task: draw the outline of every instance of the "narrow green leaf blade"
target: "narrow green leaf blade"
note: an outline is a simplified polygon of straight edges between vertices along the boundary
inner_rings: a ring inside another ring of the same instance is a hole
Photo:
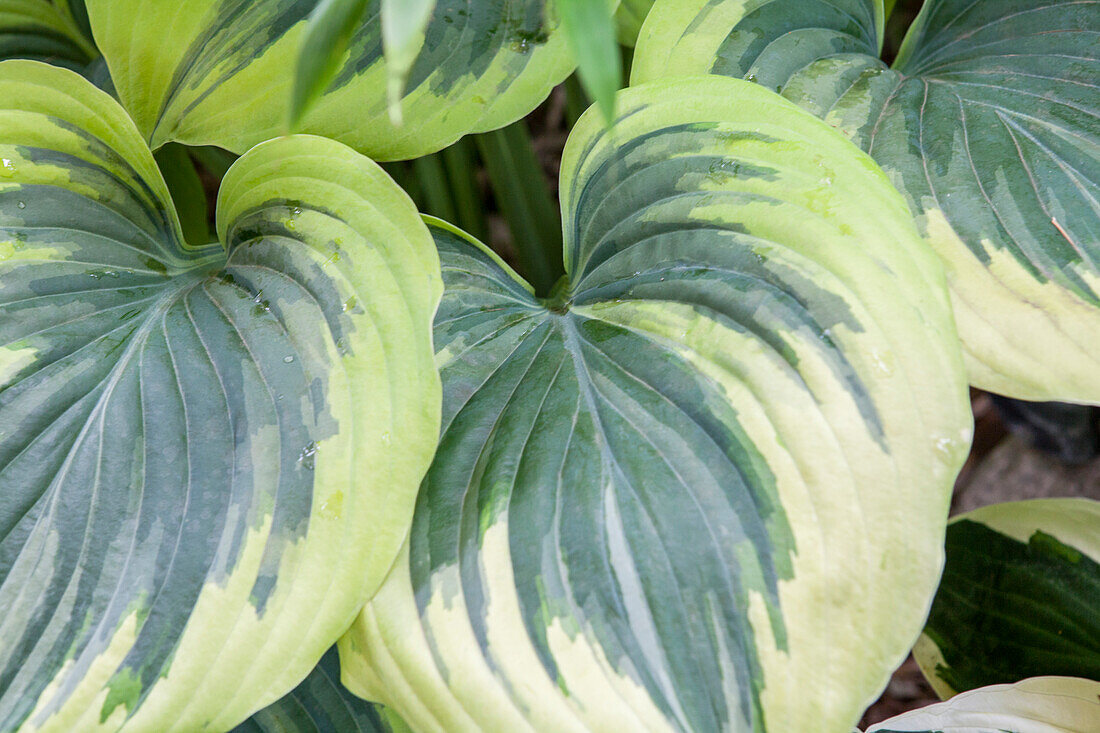
[[[1088,733],[1100,726],[1100,682],[1086,679],[1062,677],[1037,677],[1009,685],[996,685],[961,694],[948,701],[906,713],[867,729],[867,733],[943,733],[947,731],[965,731],[969,733]]]
[[[948,527],[946,568],[925,629],[914,653],[923,671],[941,697],[989,685],[1015,682],[1026,677],[1057,676],[1100,678],[1100,502],[1083,499],[1044,499],[992,505],[958,517]]]
[[[289,126],[291,130],[297,129],[309,108],[330,84],[343,62],[351,36],[361,23],[367,7],[367,0],[320,0],[309,16],[298,56],[290,107]]]
[[[387,90],[391,120],[396,126],[402,122],[401,102],[410,70],[421,50],[425,37],[425,32],[435,6],[435,0],[382,0],[382,33],[388,77]]]
[[[30,61],[0,61],[0,487],[0,730],[227,730],[299,684],[388,572],[410,521],[415,494],[438,435],[439,384],[430,346],[430,324],[441,291],[435,249],[411,202],[374,163],[337,142],[310,136],[285,137],[257,146],[233,165],[219,190],[217,244],[187,242],[152,154],[124,110],[113,99],[70,71]]]
[[[939,578],[947,502],[970,435],[969,403],[944,280],[934,253],[922,244],[901,198],[870,159],[819,120],[756,85],[714,76],[635,87],[620,94],[617,123],[609,129],[595,108],[580,121],[566,149],[561,177],[567,278],[545,301],[483,245],[447,224],[431,222],[447,286],[435,326],[436,359],[445,387],[440,446],[424,483],[406,548],[389,578],[339,645],[347,684],[354,692],[394,707],[416,730],[848,731],[912,646]]]
[[[622,87],[622,60],[619,50],[613,13],[614,7],[602,1],[584,0],[558,0],[558,10],[562,19],[562,24],[577,61],[578,72],[586,89],[600,109],[608,123],[614,120],[616,92]]]

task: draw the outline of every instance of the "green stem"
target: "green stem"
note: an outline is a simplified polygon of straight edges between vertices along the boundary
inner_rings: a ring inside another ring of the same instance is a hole
[[[449,222],[455,222],[457,215],[456,207],[449,188],[447,176],[441,155],[434,154],[416,159],[413,163],[413,169],[417,180],[424,196],[424,212]]]
[[[464,138],[442,151],[443,160],[446,170],[452,196],[457,212],[457,219],[453,222],[468,233],[483,242],[488,240],[488,228],[484,211],[484,205],[476,178],[477,156],[474,144],[469,138]]]
[[[477,136],[477,144],[490,178],[497,202],[511,229],[519,268],[540,296],[546,294],[564,272],[562,253],[562,230],[560,216],[534,149],[526,122],[522,120],[506,128]]]

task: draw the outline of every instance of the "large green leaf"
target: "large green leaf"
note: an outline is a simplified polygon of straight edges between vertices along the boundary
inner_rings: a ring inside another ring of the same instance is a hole
[[[352,691],[393,706],[417,731],[540,730],[848,731],[917,636],[939,575],[948,494],[971,432],[963,373],[941,269],[913,227],[904,203],[872,161],[820,121],[755,85],[714,76],[628,89],[618,98],[619,120],[610,131],[594,109],[577,126],[565,152],[562,181],[567,277],[545,303],[483,246],[438,221],[432,228],[443,261],[446,290],[434,331],[444,386],[444,419],[440,447],[421,491],[406,554],[339,648]]]
[[[997,685],[961,694],[951,700],[903,714],[868,729],[866,733],[1091,733],[1100,728],[1100,681],[1063,677],[1041,677],[1029,679],[1013,685]]]
[[[1053,675],[1100,679],[1100,502],[1083,499],[1046,499],[993,505],[956,518],[948,528],[946,569],[924,632],[916,648],[918,663],[941,697],[987,685],[1015,682],[1023,678]]]
[[[353,695],[340,682],[340,667],[336,649],[327,652],[315,669],[298,687],[276,702],[252,716],[249,720],[234,729],[233,733],[410,733],[406,724],[387,710]]]
[[[532,110],[573,68],[572,56],[547,0],[439,0],[434,7],[422,45],[410,69],[400,107],[403,123],[399,128],[391,121],[386,93],[389,76],[384,59],[380,3],[370,3],[362,25],[352,37],[347,58],[324,94],[308,110],[298,129],[335,138],[379,160],[415,157],[445,147],[463,135],[502,127]],[[286,131],[296,59],[314,0],[87,0],[91,22],[122,101],[153,148],[173,140],[190,144],[213,144],[239,152],[258,142]]]
[[[0,0],[0,60],[21,58],[39,60],[81,71],[98,55],[94,47],[82,31],[67,4],[50,2],[50,0]]]
[[[634,81],[709,72],[750,79],[777,90],[845,132],[877,160],[907,197],[918,224],[945,262],[971,378],[978,386],[1025,399],[1100,403],[1100,233],[1100,4],[1095,0],[927,0],[892,69],[877,59],[883,36],[882,0],[659,0],[643,31],[634,67]]]
[[[34,62],[0,62],[0,616],[0,730],[225,730],[297,685],[344,629],[387,572],[407,531],[417,487],[438,437],[439,382],[431,360],[430,325],[441,288],[436,253],[411,202],[376,165],[337,142],[306,136],[278,139],[253,149],[233,166],[223,182],[218,205],[218,244],[197,246],[182,240],[178,220],[152,155],[121,106],[72,72]]]

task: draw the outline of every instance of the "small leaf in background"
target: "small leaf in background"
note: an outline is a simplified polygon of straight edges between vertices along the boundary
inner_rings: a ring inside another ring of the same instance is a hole
[[[425,32],[435,5],[435,0],[382,0],[382,31],[385,57],[387,65],[387,94],[390,118],[394,125],[400,125],[402,118],[401,102],[409,72],[422,46]]]
[[[615,111],[615,94],[622,86],[622,62],[617,41],[617,30],[612,10],[607,3],[588,0],[561,0],[558,5],[562,23],[577,61],[580,78],[589,94],[600,108],[606,121],[612,123]]]
[[[889,19],[896,5],[897,0],[884,0],[884,18]]]
[[[298,59],[292,96],[289,124],[292,130],[298,125],[313,102],[319,97],[336,73],[354,30],[363,17],[368,0],[321,0],[310,15]]]
[[[231,733],[326,733],[332,731],[343,733],[409,733],[409,727],[392,711],[353,695],[340,681],[340,669],[337,651],[334,646],[324,656],[310,675],[295,689],[279,700],[254,714],[251,718],[235,728]]]
[[[987,506],[955,518],[946,530],[946,567],[924,631],[913,652],[926,678],[941,697],[989,685],[1013,683],[1025,678],[1052,675],[1100,679],[1100,534],[1100,502],[1076,497],[1003,503]]]
[[[193,246],[206,244],[214,240],[208,222],[208,206],[205,190],[201,179],[187,148],[176,143],[171,143],[158,150],[154,157],[167,185],[174,205],[178,214],[185,241]]]
[[[1037,677],[1010,685],[994,685],[961,694],[945,702],[908,712],[867,729],[867,733],[939,733],[943,731],[1012,731],[1016,733],[1084,733],[1097,730],[1100,723],[1100,682],[1072,677]]]

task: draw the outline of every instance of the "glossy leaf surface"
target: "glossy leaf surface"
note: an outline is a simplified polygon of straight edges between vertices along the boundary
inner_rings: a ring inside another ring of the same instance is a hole
[[[881,0],[664,0],[657,3],[643,32],[634,66],[634,81],[711,72],[753,80],[786,96],[843,131],[880,163],[906,197],[920,228],[944,260],[972,381],[983,388],[1023,399],[1100,403],[1100,352],[1094,346],[1100,327],[1100,140],[1100,4],[1094,0],[929,0],[908,34],[892,69],[878,59],[884,31]]]
[[[350,38],[347,55],[323,95],[309,108],[296,130],[334,138],[379,160],[417,157],[444,147],[466,134],[499,128],[532,111],[573,68],[572,56],[546,0],[441,0],[434,5],[422,47],[409,69],[400,106],[403,124],[396,127],[390,118],[387,87],[390,77],[384,57],[380,3],[369,3],[364,20]],[[310,14],[316,3],[311,0],[265,0],[247,3],[236,0],[88,0],[88,8],[95,37],[107,61],[123,103],[154,149],[171,140],[194,145],[213,144],[238,152],[268,138],[285,133],[297,59]]]
[[[848,730],[915,639],[939,574],[947,496],[969,438],[969,412],[942,271],[911,225],[904,203],[870,159],[813,117],[754,84],[709,77],[643,86],[620,94],[618,123],[608,131],[597,109],[581,120],[567,147],[561,176],[567,277],[545,302],[482,245],[440,222],[431,226],[444,266],[445,296],[436,320],[435,343],[445,389],[441,444],[420,495],[406,554],[340,646],[345,679],[355,692],[394,707],[417,731],[758,730]]]
[[[437,433],[440,386],[431,361],[430,327],[440,290],[437,257],[412,203],[375,164],[338,143],[305,135],[280,139],[254,148],[229,170],[218,197],[218,244],[184,242],[168,190],[145,143],[118,103],[72,72],[32,62],[0,62],[0,519],[0,730],[225,730],[294,687],[309,672],[381,581],[406,534],[417,486],[429,462]]]
[[[1046,499],[992,505],[956,518],[948,527],[946,568],[923,635],[916,648],[917,661],[942,698],[961,691],[1033,677],[1056,675],[1100,679],[1100,502],[1083,499]]]

